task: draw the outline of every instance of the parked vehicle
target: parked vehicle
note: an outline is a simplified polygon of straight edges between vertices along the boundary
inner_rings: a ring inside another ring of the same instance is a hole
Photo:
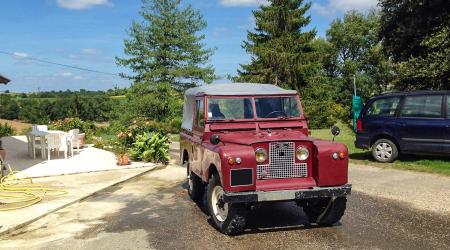
[[[244,231],[247,211],[262,202],[294,201],[302,208],[311,222],[323,225],[332,225],[340,220],[346,208],[346,196],[351,192],[351,186],[348,182],[348,149],[344,144],[310,138],[307,121],[303,112],[299,97],[295,91],[282,89],[274,85],[234,83],[235,84],[215,84],[197,87],[186,91],[182,127],[180,134],[180,159],[187,170],[188,190],[189,196],[195,201],[202,201],[206,190],[207,209],[216,228],[226,234],[237,234]],[[334,136],[340,133],[336,126],[333,130]]]
[[[399,153],[418,154],[450,154],[450,91],[416,91],[414,92],[402,92],[390,93],[375,97],[369,100],[363,109],[357,122],[357,131],[355,144],[357,148],[371,149],[374,159],[380,162],[392,162],[398,157]]]

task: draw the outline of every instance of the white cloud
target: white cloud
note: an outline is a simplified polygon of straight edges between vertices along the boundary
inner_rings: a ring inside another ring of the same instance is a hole
[[[249,30],[253,29],[256,25],[256,22],[254,17],[253,15],[247,18],[247,22],[244,24],[238,26],[240,30],[241,29],[244,30]]]
[[[92,8],[92,7],[105,5],[108,6],[113,6],[113,4],[108,0],[58,0],[56,1],[58,5],[59,6],[67,9],[78,10]]]
[[[355,10],[364,12],[368,10],[377,6],[378,0],[329,0],[328,4],[326,4],[322,5],[317,3],[313,3],[312,8],[312,10],[322,15],[332,15],[336,13],[336,12],[340,12],[344,13],[350,10]]]
[[[74,76],[73,75],[73,73],[69,72],[65,72],[61,73],[61,76],[68,77]]]
[[[78,75],[74,77],[74,80],[82,80],[85,78],[83,77]]]
[[[13,52],[14,56],[21,58],[25,58],[29,56],[26,52],[14,52],[14,54]]]
[[[98,53],[98,51],[96,49],[92,48],[85,48],[81,50],[81,53],[87,55],[93,55]]]
[[[266,0],[220,0],[220,3],[225,6],[255,6],[268,4]]]

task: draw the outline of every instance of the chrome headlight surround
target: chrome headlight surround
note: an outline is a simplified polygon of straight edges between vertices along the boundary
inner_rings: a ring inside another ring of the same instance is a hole
[[[304,161],[308,159],[309,157],[309,151],[306,147],[302,146],[298,146],[296,150],[296,158],[301,161]]]
[[[262,163],[266,161],[268,157],[268,155],[266,149],[262,148],[263,147],[258,147],[257,149],[256,147],[255,154],[255,159],[258,163]]]

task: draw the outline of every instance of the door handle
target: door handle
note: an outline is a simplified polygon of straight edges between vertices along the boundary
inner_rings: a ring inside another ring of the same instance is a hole
[[[397,122],[398,127],[399,126],[403,126],[402,127],[406,126],[406,123],[402,122]]]

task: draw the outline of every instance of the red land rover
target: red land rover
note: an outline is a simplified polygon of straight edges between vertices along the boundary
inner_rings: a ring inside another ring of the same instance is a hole
[[[348,151],[345,145],[335,142],[320,140],[309,137],[307,120],[303,112],[299,97],[295,91],[287,90],[268,84],[232,83],[234,84],[214,84],[188,89],[185,94],[182,128],[180,135],[180,158],[187,171],[188,193],[195,202],[203,199],[206,190],[208,211],[216,228],[226,234],[239,234],[245,229],[246,213],[249,208],[261,202],[294,201],[302,208],[310,221],[322,225],[331,225],[339,221],[343,215],[346,207],[346,196],[351,192],[351,186],[348,182]],[[335,126],[331,132],[336,136],[340,131]]]

